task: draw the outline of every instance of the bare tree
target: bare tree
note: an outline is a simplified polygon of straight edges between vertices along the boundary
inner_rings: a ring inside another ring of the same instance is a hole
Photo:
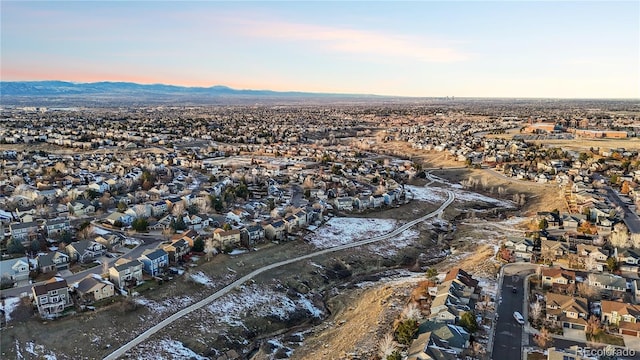
[[[404,310],[403,312],[403,316],[407,319],[416,320],[421,320],[422,316],[421,310],[419,308],[416,304],[415,302],[410,302]]]
[[[614,226],[614,228],[610,235],[610,241],[612,246],[617,247],[627,248],[631,247],[631,243],[630,239],[629,232],[626,226],[622,221]]]
[[[549,331],[546,327],[542,327],[544,328],[541,328],[539,334],[534,335],[534,342],[540,347],[544,349],[548,348],[552,341],[552,339],[551,335]]]
[[[599,291],[597,287],[591,286],[587,283],[586,282],[582,282],[577,285],[577,291],[580,296],[590,299],[594,299],[595,298],[599,295]]]
[[[210,261],[213,255],[217,254],[217,250],[216,250],[213,238],[210,237],[205,240],[205,244],[204,251],[206,255],[207,261]]]
[[[398,348],[398,344],[395,342],[392,334],[388,334],[379,342],[378,347],[378,354],[380,358],[384,360],[385,359],[394,352]]]
[[[183,201],[176,202],[178,203],[173,204],[172,211],[172,215],[176,216],[174,217],[182,216],[183,212],[184,214],[185,206]]]
[[[539,320],[542,314],[542,305],[537,301],[533,303],[532,303],[530,307],[530,311],[529,314],[534,321],[535,321]]]

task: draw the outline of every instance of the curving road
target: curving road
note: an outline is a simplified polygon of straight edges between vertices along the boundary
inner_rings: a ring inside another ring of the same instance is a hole
[[[150,328],[104,358],[106,360],[114,360],[123,355],[130,350],[156,333],[180,318],[192,312],[201,308],[215,300],[225,295],[230,291],[263,272],[299,261],[334,252],[364,245],[388,239],[401,233],[419,223],[430,218],[440,215],[455,199],[453,192],[447,190],[448,198],[438,209],[424,216],[406,223],[397,229],[389,233],[367,239],[322,250],[295,258],[290,259],[272,264],[253,271],[230,284],[206,298],[183,309],[177,312]]]

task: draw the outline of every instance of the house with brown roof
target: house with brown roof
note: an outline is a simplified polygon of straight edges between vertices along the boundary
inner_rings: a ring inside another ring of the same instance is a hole
[[[64,310],[73,305],[69,292],[66,280],[58,277],[53,277],[42,284],[33,286],[32,291],[34,302],[40,315],[45,318],[55,317],[60,315]]]
[[[584,330],[586,326],[589,313],[587,300],[584,298],[552,293],[548,293],[545,295],[546,301],[546,313],[547,320],[554,321],[559,327]]]
[[[556,290],[566,290],[570,285],[575,283],[576,276],[574,271],[558,268],[543,268],[541,273],[543,286],[550,287]]]
[[[601,300],[601,320],[602,324],[616,325],[620,334],[640,337],[640,307],[631,304],[615,301]]]

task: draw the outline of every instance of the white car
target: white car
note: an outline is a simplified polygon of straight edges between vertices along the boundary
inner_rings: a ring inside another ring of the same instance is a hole
[[[522,315],[518,312],[517,311],[513,313],[513,315],[515,319],[520,325],[524,325],[524,319]]]

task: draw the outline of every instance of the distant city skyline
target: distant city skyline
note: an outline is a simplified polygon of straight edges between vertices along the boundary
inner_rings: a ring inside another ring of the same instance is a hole
[[[55,80],[78,82],[116,81],[205,87],[223,85],[238,89],[415,96],[585,98],[640,98],[640,2],[550,1],[439,2],[429,1],[401,2],[319,2],[115,1],[4,1],[0,2],[1,26],[0,79],[4,81]]]

